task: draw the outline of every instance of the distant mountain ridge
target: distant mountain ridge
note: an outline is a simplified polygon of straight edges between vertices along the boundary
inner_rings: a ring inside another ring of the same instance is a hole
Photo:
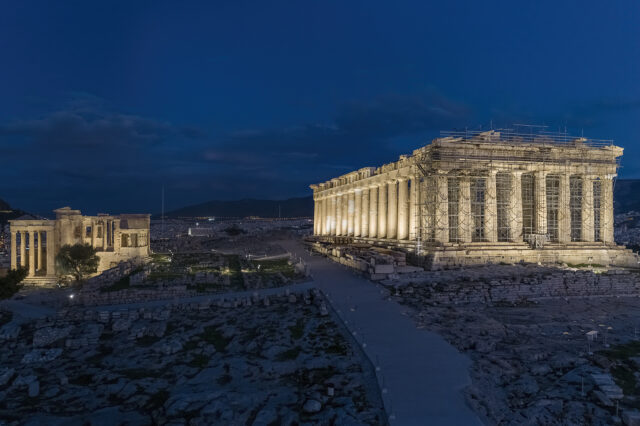
[[[267,218],[290,217],[309,217],[313,216],[313,200],[312,196],[308,196],[281,200],[247,199],[230,201],[214,200],[186,207],[171,211],[164,215],[168,217],[199,217],[208,216],[231,217],[240,217],[257,216]]]
[[[165,213],[169,217],[196,217],[206,216],[239,217],[257,216],[266,218],[289,217],[313,217],[313,200],[312,196],[280,200],[243,199],[230,201],[214,200],[194,205],[188,206]],[[640,211],[640,179],[617,179],[614,188],[615,213],[624,213],[632,210]]]

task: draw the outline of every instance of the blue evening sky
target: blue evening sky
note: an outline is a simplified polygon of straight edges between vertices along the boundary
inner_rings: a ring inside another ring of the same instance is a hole
[[[172,1],[25,1],[0,3],[0,197],[16,207],[43,214],[66,204],[87,212],[159,212],[162,184],[166,189],[167,209],[212,199],[285,198],[311,194],[308,185],[366,166],[377,166],[423,145],[447,129],[507,127],[515,123],[544,124],[590,137],[612,139],[625,150],[620,177],[640,178],[640,30],[640,3],[636,1],[439,1]]]

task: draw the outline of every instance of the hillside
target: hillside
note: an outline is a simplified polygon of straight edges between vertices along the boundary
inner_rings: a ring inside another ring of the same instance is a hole
[[[17,209],[12,209],[10,205],[5,200],[0,199],[0,225],[5,225],[10,220],[15,219],[26,214],[24,211]]]
[[[167,217],[195,217],[208,216],[231,217],[239,217],[256,216],[268,218],[287,217],[311,217],[313,214],[313,200],[311,196],[306,197],[294,198],[283,200],[269,200],[247,199],[228,201],[215,200],[195,205],[185,207],[166,213]]]

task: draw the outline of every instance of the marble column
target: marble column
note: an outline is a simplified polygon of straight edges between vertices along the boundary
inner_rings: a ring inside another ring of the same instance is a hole
[[[410,240],[416,240],[418,233],[418,216],[419,192],[418,193],[419,185],[419,178],[415,177],[415,176],[410,178],[409,199],[409,236]]]
[[[368,236],[372,238],[377,238],[378,234],[378,190],[379,190],[378,186],[371,186],[369,192],[369,229]]]
[[[96,226],[95,221],[92,220],[91,225],[91,246],[95,248],[96,247],[95,243],[96,235]],[[318,236],[317,227],[317,200],[315,200],[314,205],[314,234]]]
[[[318,197],[317,204],[317,209],[318,207],[317,214],[317,228],[318,226],[317,233],[318,235],[322,235],[323,218],[322,213],[322,199]]]
[[[470,178],[467,176],[461,176],[459,180],[460,193],[459,196],[459,212],[458,217],[459,221],[458,225],[460,242],[467,243],[472,242],[472,226],[471,209]]]
[[[44,257],[44,248],[43,241],[45,232],[43,231],[39,231],[38,234],[38,270],[42,270],[45,266]]]
[[[435,210],[434,219],[434,238],[436,242],[443,243],[449,242],[448,193],[448,179],[447,175],[441,174],[430,177],[435,180],[434,188],[436,192]]]
[[[614,244],[614,221],[613,198],[613,179],[611,175],[601,177],[601,195],[602,199],[601,204],[601,235],[602,241],[606,244]]]
[[[35,235],[34,231],[29,231],[28,236],[29,234],[29,269],[28,276],[31,276],[30,277],[35,275]]]
[[[403,178],[398,181],[398,225],[397,238],[400,240],[407,240],[409,237],[409,225],[410,205],[409,186],[409,182],[407,178]]]
[[[347,237],[348,233],[348,205],[349,195],[350,194],[346,193],[342,195],[343,200],[342,201],[342,235]]]
[[[559,192],[558,221],[558,243],[567,243],[571,242],[571,223],[570,200],[570,175],[565,173],[565,174],[560,175]]]
[[[314,196],[314,204],[313,223],[313,235],[318,235],[318,231],[317,233],[318,227],[318,221],[317,223],[318,217],[317,213],[318,211],[318,207],[317,198],[316,200]]]
[[[485,222],[485,237],[488,242],[498,242],[497,221],[497,208],[496,185],[496,177],[497,171],[492,170],[486,178],[485,183],[485,212],[484,216]]]
[[[47,263],[46,270],[47,276],[55,276],[55,257],[54,252],[55,244],[53,235],[53,231],[46,231],[46,253]]]
[[[378,188],[378,194],[379,198],[378,203],[378,229],[377,238],[387,238],[387,194],[388,192],[386,183],[382,183]]]
[[[538,234],[547,234],[547,213],[546,190],[546,181],[547,171],[536,171],[534,174],[534,186],[535,188],[534,193],[535,201],[534,199],[535,233]]]
[[[337,198],[334,194],[330,198],[330,208],[331,214],[330,231],[330,235],[334,236],[336,235],[337,217]]]
[[[15,270],[13,269],[17,269],[17,252],[18,248],[17,245],[17,232],[15,231],[11,231],[10,234],[11,241],[10,252],[10,269]]]
[[[594,215],[593,182],[593,178],[585,174],[582,178],[582,191],[581,214],[582,220],[581,241],[586,242],[593,242],[595,237],[594,232]]]
[[[324,219],[325,226],[325,230],[324,235],[331,235],[331,226],[333,218],[333,213],[331,207],[331,198],[330,196],[326,196],[323,202],[324,202],[325,206],[325,221]]]
[[[342,203],[342,195],[337,193],[336,198],[336,235],[341,237],[342,233],[342,210],[343,212]]]
[[[354,226],[354,236],[358,237],[362,235],[361,229],[362,207],[362,191],[359,187],[358,189],[356,189],[354,194],[355,198]]]
[[[370,212],[369,201],[369,197],[370,191],[368,187],[366,187],[362,190],[361,213],[361,237],[369,237],[369,218]]]
[[[20,231],[21,236],[20,249],[20,263],[22,267],[26,267],[27,266],[26,255],[26,243],[27,235],[26,231]]]
[[[322,200],[322,205],[321,203],[322,209],[322,219],[323,217],[322,224],[322,235],[328,235],[329,231],[329,222],[328,198],[325,196]]]
[[[514,242],[522,242],[523,240],[522,232],[523,222],[522,193],[521,178],[522,180],[522,172],[518,171],[511,175],[510,189],[509,194],[510,216],[509,215],[510,221],[509,225],[510,231],[510,239]]]
[[[398,200],[397,181],[393,180],[387,183],[387,189],[388,193],[387,200],[387,239],[397,239],[398,213]]]
[[[314,223],[313,221],[314,227],[314,235],[317,235],[316,236],[320,234],[319,229],[319,201],[316,197],[314,200]]]
[[[348,195],[348,220],[347,224],[348,230],[347,232],[349,236],[353,236],[354,234],[355,211],[355,191],[351,189]]]

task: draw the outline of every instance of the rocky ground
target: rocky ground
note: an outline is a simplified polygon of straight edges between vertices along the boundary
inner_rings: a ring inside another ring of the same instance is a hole
[[[291,295],[248,301],[240,306],[201,303],[115,311],[79,308],[61,310],[55,317],[18,324],[6,315],[1,315],[0,341],[5,348],[0,353],[0,418],[7,424],[133,424],[210,425],[384,424],[384,418],[374,372],[364,369],[359,349],[353,349],[346,335],[327,312],[318,293],[304,297]]]
[[[435,302],[438,290],[429,284],[410,284],[391,290],[392,297],[411,308],[408,312],[420,327],[436,332],[473,359],[472,384],[467,390],[468,402],[488,424],[510,424],[605,425],[634,415],[634,410],[640,406],[640,391],[638,387],[640,354],[640,302],[638,298],[570,298],[532,302],[485,304],[481,303],[447,304]],[[591,344],[585,334],[594,330],[599,333]]]

